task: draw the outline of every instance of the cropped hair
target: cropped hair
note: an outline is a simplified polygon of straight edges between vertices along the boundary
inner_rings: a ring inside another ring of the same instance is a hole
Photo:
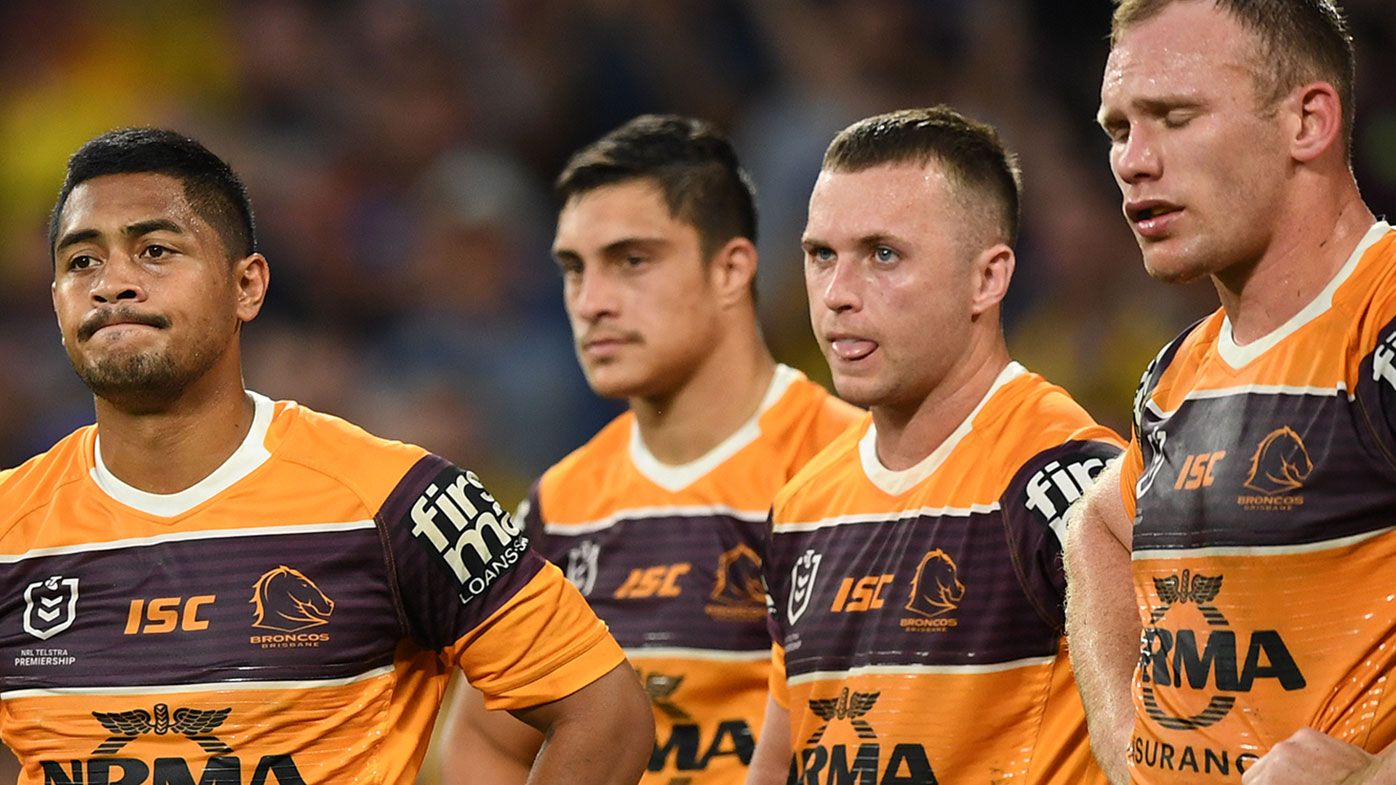
[[[1343,137],[1350,157],[1355,109],[1356,64],[1354,46],[1348,23],[1335,0],[1204,0],[1229,15],[1256,36],[1257,47],[1254,56],[1256,85],[1263,106],[1273,106],[1288,93],[1301,85],[1317,80],[1329,82],[1337,91],[1341,104]],[[1157,15],[1179,0],[1116,0],[1117,6],[1113,15],[1111,41],[1113,47],[1128,29]]]
[[[696,228],[705,259],[731,239],[741,237],[757,241],[757,221],[752,182],[739,163],[734,149],[727,137],[706,121],[675,115],[642,115],[633,119],[575,153],[555,181],[555,192],[561,203],[603,186],[638,180],[650,180],[659,187],[671,215]]]
[[[69,159],[65,178],[50,217],[49,228],[49,246],[51,257],[55,252],[60,216],[74,188],[86,181],[106,175],[148,173],[166,175],[180,182],[190,207],[217,232],[230,258],[235,259],[251,255],[256,249],[255,223],[249,197],[243,183],[228,164],[195,140],[171,130],[148,128],[125,128],[107,132],[87,142]]]
[[[1001,241],[1009,245],[1016,241],[1020,221],[1021,175],[1014,155],[1006,149],[994,128],[969,118],[943,104],[934,107],[906,109],[867,118],[853,124],[838,134],[824,154],[823,169],[836,172],[856,172],[883,165],[910,163],[922,166],[934,162],[942,167],[956,190],[959,200],[976,210],[986,195],[994,211],[994,224]]]

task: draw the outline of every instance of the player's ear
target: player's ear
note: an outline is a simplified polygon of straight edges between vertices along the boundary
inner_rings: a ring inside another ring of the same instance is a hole
[[[750,298],[750,286],[757,273],[757,251],[752,242],[744,237],[734,237],[725,243],[712,258],[709,265],[709,277],[725,306]]]
[[[1342,143],[1342,112],[1341,99],[1334,87],[1328,82],[1318,81],[1299,87],[1285,100],[1284,107],[1288,121],[1284,126],[1293,159],[1306,163],[1319,158],[1322,154]]]
[[[258,252],[233,262],[232,277],[235,288],[236,306],[236,313],[240,322],[249,322],[258,315],[265,299],[269,282],[269,267],[266,259]]]
[[[972,262],[972,288],[971,311],[974,316],[979,316],[997,307],[1005,297],[1015,268],[1016,260],[1013,250],[1006,244],[998,243],[980,252]]]

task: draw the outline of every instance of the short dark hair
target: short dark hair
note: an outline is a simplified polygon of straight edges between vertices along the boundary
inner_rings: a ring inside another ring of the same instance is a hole
[[[643,179],[657,183],[671,214],[696,228],[705,259],[734,237],[757,240],[757,222],[752,181],[740,165],[730,140],[710,123],[690,117],[651,114],[638,116],[575,153],[557,178],[554,191],[561,202],[603,186]]]
[[[191,208],[216,231],[231,258],[241,258],[252,254],[256,247],[255,227],[251,204],[244,185],[228,164],[197,141],[171,130],[148,128],[125,128],[107,132],[87,142],[68,161],[66,176],[51,214],[49,225],[49,246],[51,258],[55,251],[60,215],[73,189],[85,181],[104,175],[146,173],[167,175],[179,181]]]
[[[1335,0],[1207,0],[1256,35],[1258,44],[1255,54],[1257,87],[1264,106],[1272,106],[1292,90],[1310,81],[1321,80],[1333,84],[1341,101],[1343,137],[1350,157],[1355,109],[1355,51],[1349,27]],[[1114,0],[1117,4],[1112,21],[1112,48],[1128,28],[1154,17],[1179,0]]]
[[[934,107],[905,109],[860,120],[839,133],[824,155],[823,169],[837,172],[856,172],[884,165],[911,163],[923,166],[934,161],[943,167],[962,201],[972,210],[980,206],[974,203],[988,196],[996,215],[995,227],[1001,241],[1010,245],[1016,241],[1020,218],[1021,175],[1014,155],[1004,147],[995,128],[969,118],[943,104]]]

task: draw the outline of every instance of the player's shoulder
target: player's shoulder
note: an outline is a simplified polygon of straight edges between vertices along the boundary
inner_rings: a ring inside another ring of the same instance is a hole
[[[823,445],[861,419],[865,411],[834,396],[824,387],[793,368],[782,365],[777,368],[777,379],[773,389],[780,384],[778,399],[762,413],[763,430],[775,433],[787,433],[796,429],[808,438]]]
[[[91,451],[95,426],[84,426],[65,437],[48,450],[29,459],[18,466],[0,472],[0,531],[8,530],[10,524],[27,514],[50,503],[57,489],[64,485],[80,480],[86,473],[87,463],[84,459],[84,449]]]
[[[836,486],[852,480],[856,482],[861,470],[859,446],[871,423],[871,415],[862,411],[856,420],[840,432],[801,467],[774,497],[773,506],[777,519],[793,514],[812,493],[828,493]]]
[[[1010,447],[1015,451],[1030,455],[1069,441],[1097,441],[1119,445],[1123,444],[1118,435],[1108,428],[1099,424],[1066,390],[1041,376],[1014,363],[1004,372],[1013,376],[1003,381],[1000,389],[992,394],[973,423],[974,430],[989,436],[988,443]]]
[[[280,461],[299,465],[345,487],[358,495],[372,508],[380,504],[416,465],[430,454],[420,446],[377,436],[357,425],[337,416],[316,411],[292,401],[277,401],[269,437],[281,436],[274,455]]]
[[[585,443],[545,470],[538,483],[539,494],[549,496],[561,489],[577,487],[595,487],[621,462],[629,461],[629,450],[634,424],[634,412],[626,411],[614,418]]]

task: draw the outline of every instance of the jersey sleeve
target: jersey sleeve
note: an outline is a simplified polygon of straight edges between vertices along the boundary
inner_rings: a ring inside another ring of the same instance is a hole
[[[1121,452],[1116,443],[1093,440],[1074,440],[1036,454],[1017,472],[1000,502],[1004,525],[1018,578],[1030,601],[1044,621],[1063,632],[1065,623],[1064,606],[1066,582],[1062,553],[1066,511],[1094,482],[1097,475]]]
[[[1369,345],[1373,347],[1360,364],[1355,385],[1355,397],[1367,421],[1368,427],[1381,453],[1385,455],[1389,467],[1396,468],[1396,318],[1385,319],[1386,315],[1396,309],[1396,303],[1383,303],[1378,320],[1384,320]]]
[[[404,635],[422,649],[436,652],[461,669],[484,694],[488,708],[521,708],[562,698],[603,675],[623,659],[623,654],[582,598],[558,571],[530,549],[524,526],[503,510],[474,474],[428,454],[409,470],[380,509],[377,520],[384,542]]]

